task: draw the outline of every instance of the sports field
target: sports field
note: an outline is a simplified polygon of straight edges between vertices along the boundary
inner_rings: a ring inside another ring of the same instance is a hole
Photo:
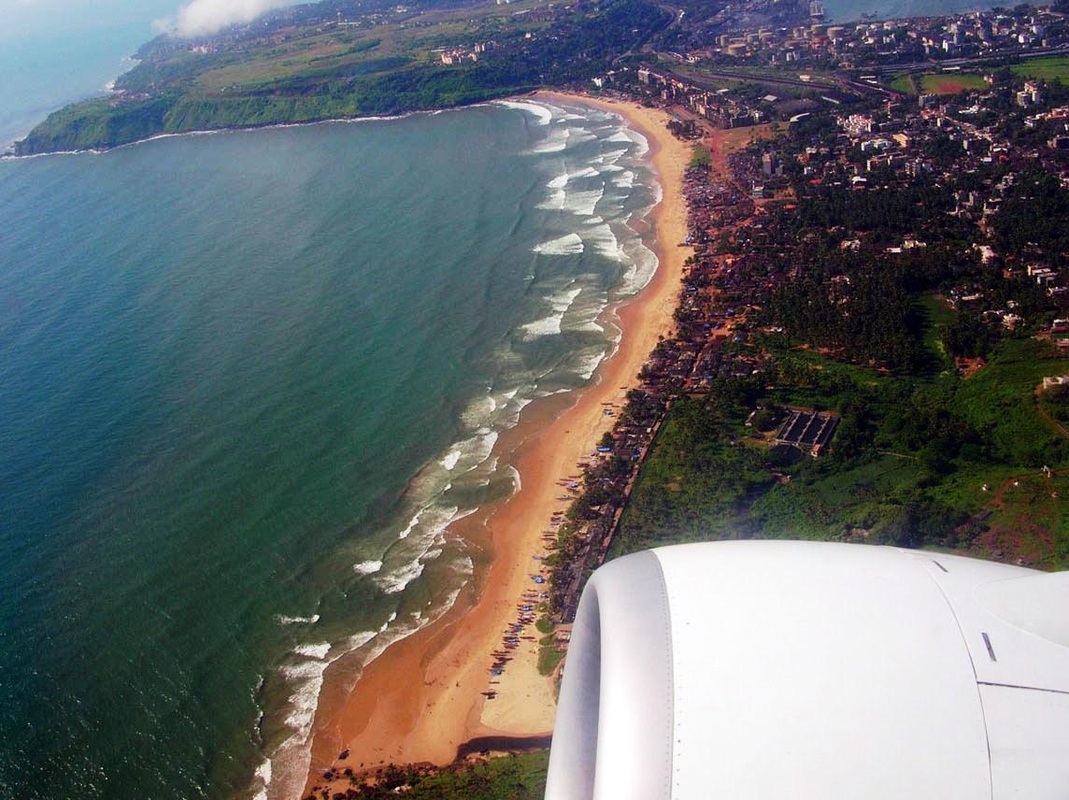
[[[898,77],[892,84],[892,89],[913,95],[924,94],[939,94],[944,95],[955,94],[966,91],[985,88],[987,84],[981,75],[972,73],[929,73],[918,75],[912,74]]]

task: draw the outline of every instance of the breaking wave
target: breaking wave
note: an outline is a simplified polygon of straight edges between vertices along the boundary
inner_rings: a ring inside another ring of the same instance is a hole
[[[545,255],[556,255],[560,256],[573,255],[578,255],[584,253],[584,244],[582,238],[576,233],[570,233],[565,235],[541,244],[537,245],[533,248],[534,252]]]
[[[314,614],[307,616],[289,616],[279,614],[274,617],[280,625],[313,624],[317,623],[320,618],[320,614]]]

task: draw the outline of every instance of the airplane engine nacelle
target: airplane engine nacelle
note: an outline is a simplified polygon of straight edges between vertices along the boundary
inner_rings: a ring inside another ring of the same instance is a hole
[[[1069,573],[1047,573],[939,553],[859,545],[776,541],[749,541],[682,545],[643,552],[608,563],[593,574],[580,601],[564,673],[550,760],[546,800],[845,798],[1069,798]]]

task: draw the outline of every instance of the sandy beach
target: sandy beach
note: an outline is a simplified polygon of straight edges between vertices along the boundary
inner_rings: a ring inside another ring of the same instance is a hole
[[[620,405],[657,340],[670,331],[685,260],[691,251],[678,245],[686,237],[686,210],[681,176],[690,158],[691,146],[670,136],[665,112],[628,103],[544,92],[535,97],[581,103],[617,112],[650,142],[650,157],[662,189],[662,201],[653,212],[659,264],[655,277],[639,295],[617,310],[622,336],[615,353],[600,366],[591,385],[580,392],[548,398],[527,408],[519,424],[498,443],[501,457],[516,466],[521,480],[521,490],[483,516],[466,519],[452,533],[470,541],[484,556],[472,584],[442,619],[390,647],[366,668],[354,687],[343,660],[328,671],[315,724],[311,769],[304,797],[330,767],[358,771],[386,763],[451,763],[460,745],[476,737],[546,735],[552,730],[555,707],[552,681],[537,673],[536,643],[525,641],[492,686],[489,668],[506,628],[517,620],[517,608],[531,592],[544,550],[542,537],[554,512],[565,509],[561,481],[578,473],[577,463],[587,458],[614,419],[604,413],[607,404]],[[498,694],[490,701],[483,693],[492,689]]]

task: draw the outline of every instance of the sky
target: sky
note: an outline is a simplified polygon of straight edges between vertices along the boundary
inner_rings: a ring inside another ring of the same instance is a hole
[[[210,33],[228,24],[249,21],[267,10],[291,4],[297,0],[159,0],[0,0],[0,41],[17,37],[46,35],[50,32],[76,30],[90,32],[95,29],[123,26],[139,22],[143,23],[147,40],[153,33],[153,23],[157,30],[172,29],[185,36]]]
[[[0,0],[0,41],[29,37],[37,39],[46,39],[54,35],[78,30],[89,36],[98,29],[127,25],[143,19],[146,14],[159,16],[175,10],[177,0],[143,0],[139,3],[128,0]],[[151,32],[147,23],[145,30]]]
[[[180,7],[175,17],[157,21],[158,27],[165,29],[173,28],[178,35],[193,35],[208,34],[228,25],[250,21],[266,11],[292,3],[292,0],[192,0]]]

